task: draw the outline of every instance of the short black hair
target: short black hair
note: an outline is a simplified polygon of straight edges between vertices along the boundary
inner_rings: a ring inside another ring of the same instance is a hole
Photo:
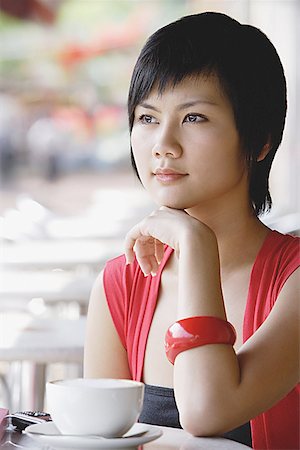
[[[207,12],[184,17],[161,28],[150,36],[140,53],[133,71],[128,96],[128,111],[130,132],[133,125],[135,108],[148,96],[153,88],[157,87],[161,94],[170,83],[175,86],[188,76],[217,74],[220,85],[232,104],[235,121],[249,170],[249,194],[255,214],[258,215],[271,208],[272,202],[269,190],[269,175],[273,159],[282,139],[287,107],[286,94],[286,83],[282,64],[275,48],[265,34],[257,28],[250,25],[245,25],[222,13]],[[262,161],[257,160],[265,144],[269,144],[270,151]],[[131,158],[134,171],[138,174],[132,151]]]

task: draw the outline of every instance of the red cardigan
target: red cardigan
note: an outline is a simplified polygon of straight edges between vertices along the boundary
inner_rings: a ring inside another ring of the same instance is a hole
[[[146,343],[156,305],[161,274],[164,267],[173,250],[166,246],[164,257],[156,277],[144,277],[136,261],[126,267],[124,255],[115,258],[106,264],[104,272],[104,287],[110,311],[116,328],[122,343],[127,350],[129,365],[134,380],[142,380]],[[252,269],[243,326],[243,338],[244,342],[252,335],[267,318],[285,282],[300,264],[299,238],[281,234],[276,231],[271,231],[267,236],[257,256]],[[268,410],[251,420],[252,441],[254,449],[299,449],[299,384],[289,394]]]

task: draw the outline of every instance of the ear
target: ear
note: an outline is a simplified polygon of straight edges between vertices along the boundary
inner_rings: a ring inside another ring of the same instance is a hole
[[[269,152],[271,147],[270,142],[269,144],[269,140],[263,147],[257,159],[257,162],[259,162],[265,159],[265,158]]]

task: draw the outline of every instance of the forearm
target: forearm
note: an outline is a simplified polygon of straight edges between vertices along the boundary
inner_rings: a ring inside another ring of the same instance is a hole
[[[180,247],[180,255],[178,263],[178,310],[177,308],[178,320],[186,317],[206,315],[218,317],[226,319],[220,279],[220,270],[219,257],[217,243],[215,236],[210,230],[205,229],[203,233],[198,233],[193,236],[188,234],[182,240]]]
[[[299,328],[299,282],[296,271],[284,285],[268,318],[236,353],[231,345],[222,345],[216,344],[206,345],[182,352],[177,356],[174,366],[174,388],[182,426],[192,434],[201,435],[218,434],[233,429],[270,408],[288,394],[298,382]],[[218,266],[216,254],[211,241],[207,237],[198,243],[197,239],[192,241],[190,245],[182,246],[179,261],[179,282],[178,319],[195,315],[213,315],[225,319],[224,307],[221,289],[216,290],[214,286],[219,286],[219,276],[214,268]],[[197,277],[194,268],[200,272]]]
[[[178,355],[174,365],[174,381],[175,393],[182,423],[187,429],[195,434],[209,433],[206,422],[212,426],[212,433],[214,426],[218,428],[224,426],[224,432],[227,427],[227,422],[230,417],[228,413],[228,400],[232,406],[236,400],[240,381],[240,372],[237,357],[231,345],[212,344],[185,351]],[[178,319],[195,316],[211,316],[226,319],[226,315],[221,288],[218,249],[216,239],[212,232],[204,229],[204,235],[197,234],[185,242],[180,248],[178,279]],[[201,422],[204,428],[202,433]]]

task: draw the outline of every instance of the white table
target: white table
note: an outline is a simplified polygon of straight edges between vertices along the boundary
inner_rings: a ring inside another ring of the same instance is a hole
[[[81,314],[86,313],[91,290],[93,284],[96,278],[96,274],[88,271],[84,272],[59,270],[35,271],[23,271],[3,270],[0,274],[0,310],[17,309],[18,306],[21,310],[31,310],[37,303],[49,306],[55,306],[61,303],[65,303],[69,304],[74,302],[78,305]]]
[[[212,438],[197,438],[193,437],[181,429],[168,428],[164,427],[160,427],[163,431],[163,435],[156,440],[147,444],[143,444],[143,450],[155,450],[159,449],[168,450],[174,449],[183,450],[245,450],[250,448],[234,441],[216,437]],[[55,447],[46,447],[40,446],[28,436],[17,432],[11,433],[6,432],[2,440],[2,446],[0,445],[1,450],[8,449],[14,449],[19,446],[32,450],[37,449],[51,450]]]
[[[84,317],[74,320],[54,319],[34,319],[27,317],[19,323],[12,323],[4,316],[0,316],[0,360],[10,363],[10,377],[8,381],[12,396],[11,410],[30,409],[43,409],[47,365],[53,363],[76,364],[78,368],[78,376],[81,375],[86,320]],[[15,371],[16,364],[20,366],[21,370]]]
[[[198,438],[192,436],[183,430],[174,428],[164,427],[160,427],[163,431],[163,435],[159,439],[144,445],[143,447],[148,450],[164,449],[165,450],[173,449],[188,450],[244,450],[249,449],[249,447],[247,446],[228,439],[218,437],[206,438]]]
[[[91,269],[100,270],[107,259],[111,258],[123,252],[124,239],[108,239],[86,240],[77,240],[53,240],[27,241],[16,243],[3,243],[1,246],[1,254],[2,268],[6,270],[17,269],[35,270],[36,269],[73,269],[85,266]]]

